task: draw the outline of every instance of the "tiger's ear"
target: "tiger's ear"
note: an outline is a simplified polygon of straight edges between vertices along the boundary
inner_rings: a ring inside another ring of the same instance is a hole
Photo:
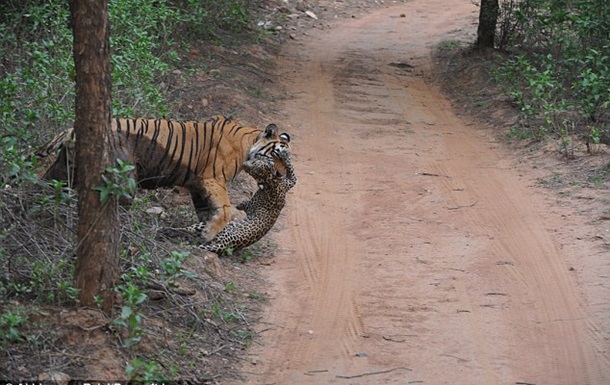
[[[264,134],[265,138],[271,139],[272,138],[277,137],[277,133],[278,127],[274,124],[272,123],[266,126]]]
[[[280,138],[287,143],[291,142],[290,141],[290,137],[289,134],[285,133],[281,133],[283,134],[280,134]]]

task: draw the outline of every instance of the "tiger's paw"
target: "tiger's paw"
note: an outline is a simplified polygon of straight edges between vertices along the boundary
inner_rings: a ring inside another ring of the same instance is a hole
[[[208,243],[212,240],[213,240],[217,233],[212,230],[209,225],[207,225],[204,223],[199,223],[197,227],[197,233],[204,243]],[[197,225],[192,225],[195,226]]]

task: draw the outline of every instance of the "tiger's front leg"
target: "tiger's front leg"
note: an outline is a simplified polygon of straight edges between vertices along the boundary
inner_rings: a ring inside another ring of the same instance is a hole
[[[202,222],[199,226],[201,236],[205,242],[212,240],[227,224],[231,218],[231,205],[228,194],[227,188],[225,184],[213,179],[208,179],[203,182],[203,188],[198,193],[196,189],[191,191],[192,198],[200,221]],[[206,197],[197,201],[194,199],[197,197]]]
[[[210,201],[209,196],[203,189],[195,189],[191,188],[191,192],[190,192],[192,200],[198,220],[203,223],[208,222],[214,214],[213,211],[214,211]]]

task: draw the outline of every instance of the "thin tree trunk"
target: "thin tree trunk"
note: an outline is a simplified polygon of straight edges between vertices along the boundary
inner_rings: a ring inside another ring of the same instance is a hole
[[[80,291],[79,297],[81,306],[94,306],[96,296],[101,302],[101,309],[110,315],[114,304],[114,288],[119,275],[118,247],[119,241],[119,229],[116,199],[111,199],[103,206],[100,200],[100,194],[95,188],[103,184],[101,176],[107,166],[114,162],[114,150],[109,139],[109,130],[112,112],[111,107],[111,84],[109,42],[108,0],[70,0],[71,18],[74,37],[74,57],[76,73],[76,148],[78,203],[78,234],[77,258],[75,270],[75,285]]]
[[[499,5],[498,0],[481,0],[478,29],[477,30],[477,38],[475,46],[479,48],[494,48],[495,35],[497,22],[499,11]]]

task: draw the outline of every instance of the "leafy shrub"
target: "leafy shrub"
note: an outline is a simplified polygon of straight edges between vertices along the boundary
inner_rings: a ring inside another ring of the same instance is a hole
[[[9,310],[0,313],[0,342],[4,344],[8,342],[19,341],[22,337],[22,336],[18,328],[23,325],[27,320],[19,311],[14,312]]]
[[[542,137],[550,133],[566,136],[568,129],[573,127],[580,136],[590,136],[592,131],[597,131],[597,138],[607,136],[610,104],[610,20],[610,3],[606,1],[588,0],[526,0],[522,1],[506,0],[501,3],[499,42],[502,49],[513,51],[514,55],[502,63],[496,72],[498,80],[503,84],[517,106],[527,115],[541,123],[535,136]]]
[[[74,119],[74,87],[75,73],[72,56],[72,35],[69,25],[69,7],[66,1],[51,0],[47,1],[3,2],[3,13],[0,17],[0,49],[3,53],[0,64],[0,151],[5,154],[0,161],[0,182],[16,184],[21,180],[34,180],[32,172],[35,161],[31,159],[32,145],[39,144],[70,126]],[[163,117],[170,115],[167,94],[167,76],[180,62],[180,52],[195,40],[207,37],[216,38],[219,29],[235,33],[248,29],[251,22],[249,8],[253,4],[244,0],[213,1],[209,0],[188,0],[182,3],[168,0],[114,0],[109,3],[111,30],[111,48],[113,112],[115,116],[140,116]]]
[[[576,93],[579,104],[583,112],[584,117],[590,121],[594,122],[598,121],[607,114],[610,103],[610,43],[600,51],[590,48],[588,53],[583,57],[575,59],[579,69],[578,73],[572,87]]]

